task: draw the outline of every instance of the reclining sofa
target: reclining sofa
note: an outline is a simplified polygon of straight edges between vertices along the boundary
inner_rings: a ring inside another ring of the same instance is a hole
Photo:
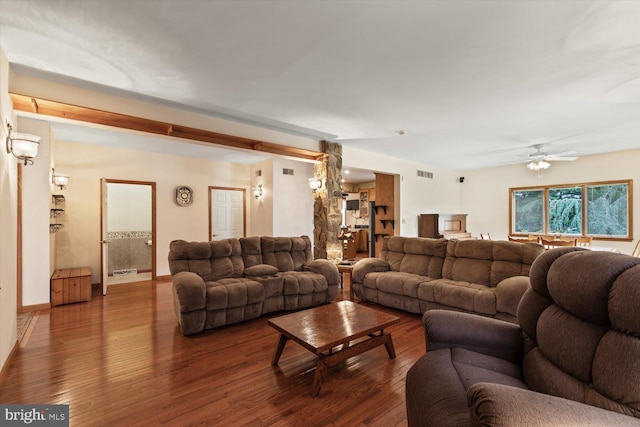
[[[352,283],[355,294],[359,299],[414,313],[420,313],[437,308],[468,312],[514,322],[519,301],[529,286],[528,276],[531,264],[545,249],[536,243],[523,243],[503,241],[475,240],[452,240],[393,236],[384,239],[380,257],[360,260],[353,268]]]
[[[222,326],[257,318],[269,312],[300,309],[328,303],[334,299],[341,281],[339,273],[334,263],[324,259],[313,260],[311,244],[308,236],[295,237],[252,237],[205,242],[188,242],[180,239],[170,242],[169,263],[173,286],[174,308],[182,334],[189,335]]]
[[[409,426],[640,426],[640,259],[625,255],[566,247],[551,250],[538,257],[531,269],[531,287],[523,297],[517,311],[518,325],[464,313],[439,310],[429,311],[423,315],[427,352],[408,371],[406,379],[406,401]]]

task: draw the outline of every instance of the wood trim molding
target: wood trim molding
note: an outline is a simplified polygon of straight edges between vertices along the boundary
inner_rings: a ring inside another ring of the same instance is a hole
[[[37,304],[25,306],[23,306],[21,312],[24,313],[32,311],[43,310],[50,309],[51,307],[51,303],[40,303],[42,304]]]
[[[103,125],[161,135],[210,143],[230,147],[298,158],[310,161],[321,161],[324,153],[264,141],[235,136],[163,122],[96,109],[28,96],[14,93],[9,93],[13,103],[14,110],[19,111],[72,120]]]

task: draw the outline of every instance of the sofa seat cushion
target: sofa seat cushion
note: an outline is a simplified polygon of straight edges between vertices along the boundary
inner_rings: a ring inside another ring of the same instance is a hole
[[[404,272],[375,272],[367,274],[364,280],[363,286],[367,288],[374,289],[387,293],[400,295],[418,298],[418,288],[421,283],[426,282],[433,281],[433,278],[426,276],[420,276],[415,274]]]
[[[466,396],[468,388],[477,383],[488,382],[507,385],[524,389],[530,389],[522,380],[520,366],[502,359],[460,348],[443,348],[430,351],[419,359],[410,369],[406,381],[408,407],[419,408],[419,418],[429,420],[429,425],[469,425],[469,408]]]
[[[326,277],[321,274],[309,271],[289,271],[279,273],[277,275],[283,279],[283,295],[302,295],[320,292],[326,292],[328,288],[328,283]]]
[[[439,279],[421,283],[417,291],[417,297],[421,300],[441,304],[446,306],[458,308],[466,311],[495,316],[496,312],[496,302],[495,289],[487,286],[474,283],[444,279]]]
[[[256,281],[245,278],[232,278],[228,279],[223,279],[213,282],[206,282],[206,310],[216,310],[229,308],[240,307],[250,304],[261,303],[265,298],[265,293],[263,285]]]

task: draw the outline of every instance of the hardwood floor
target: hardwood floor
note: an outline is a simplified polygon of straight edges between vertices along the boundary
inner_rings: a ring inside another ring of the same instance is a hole
[[[64,305],[40,312],[27,345],[17,351],[6,367],[0,379],[0,402],[7,404],[70,404],[70,426],[226,425],[269,426],[273,425],[334,426],[406,426],[404,387],[406,372],[424,352],[424,335],[419,316],[372,305],[368,306],[400,316],[401,322],[386,329],[392,334],[397,357],[390,360],[383,346],[352,358],[330,370],[318,398],[310,395],[317,358],[310,352],[293,342],[287,345],[277,367],[271,367],[271,360],[278,343],[278,332],[267,324],[267,318],[277,316],[281,313],[190,337],[179,334],[172,304],[171,283],[166,281],[117,285],[110,288],[107,297],[95,296],[91,302]],[[338,299],[349,296],[348,287],[339,291]]]

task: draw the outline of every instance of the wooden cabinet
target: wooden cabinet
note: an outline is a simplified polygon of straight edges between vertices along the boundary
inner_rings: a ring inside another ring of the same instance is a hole
[[[439,232],[439,214],[420,214],[418,220],[418,236],[428,238],[441,238],[442,236]]]
[[[53,307],[58,305],[91,300],[91,269],[88,267],[80,267],[82,268],[61,269],[55,270],[51,278],[50,284],[51,290],[51,306]]]
[[[395,190],[394,175],[376,173],[375,204],[375,222],[373,231],[375,240],[375,256],[378,257],[382,248],[382,243],[385,236],[393,236],[395,233],[395,225],[394,208]]]
[[[466,231],[466,220],[467,214],[420,214],[418,221],[418,233],[419,237],[457,239],[471,238],[471,234]]]

